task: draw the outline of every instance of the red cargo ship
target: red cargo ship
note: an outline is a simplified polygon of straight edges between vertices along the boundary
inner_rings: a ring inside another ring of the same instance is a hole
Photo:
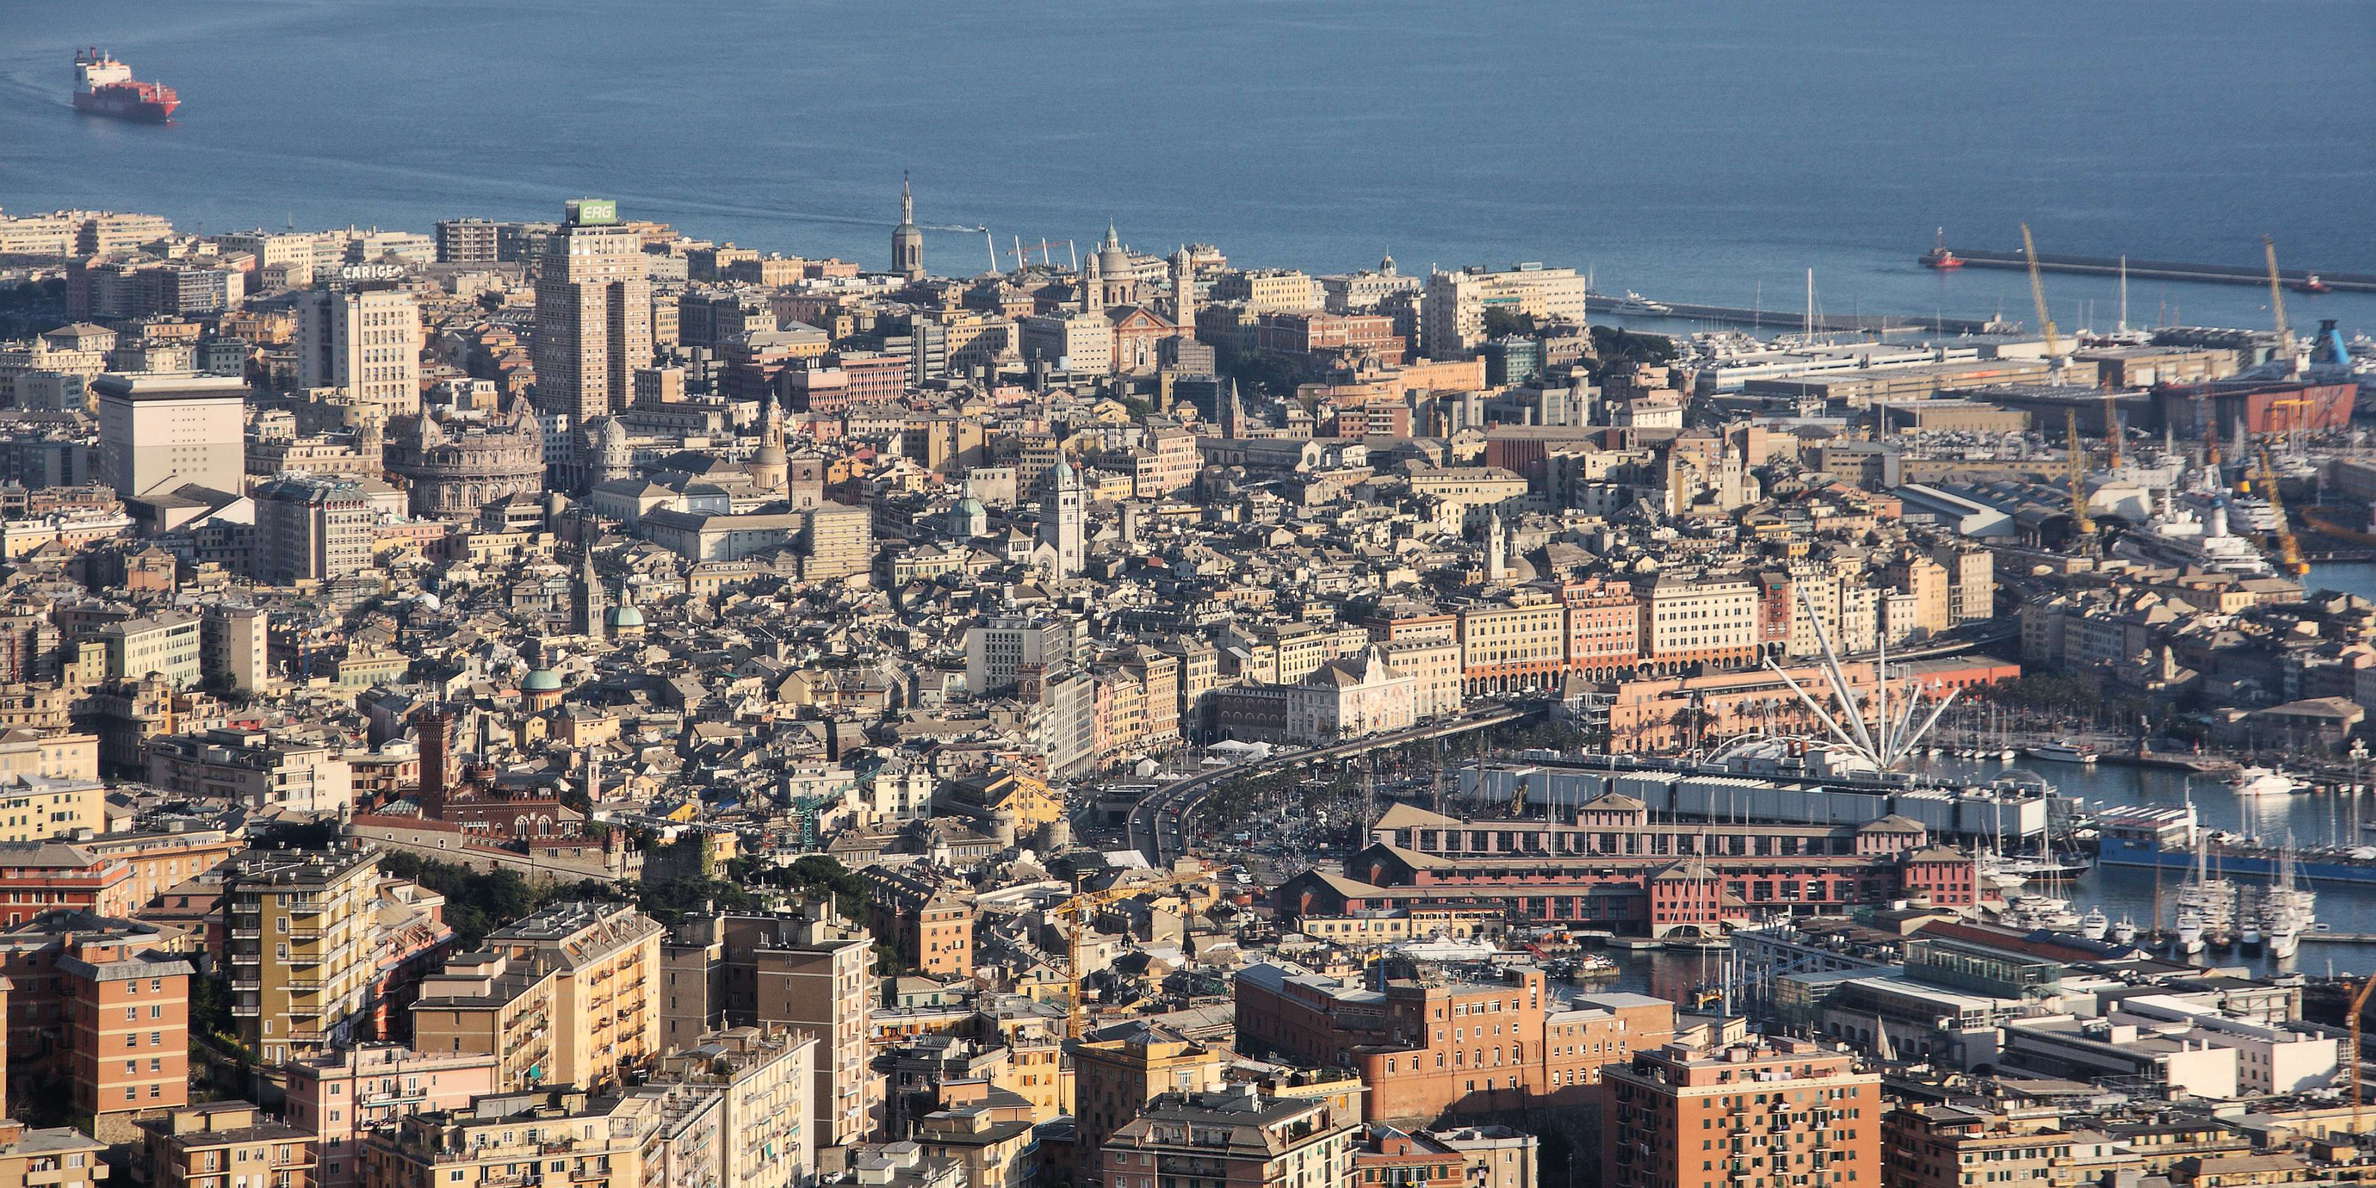
[[[78,51],[74,59],[77,81],[73,104],[77,111],[114,118],[160,123],[169,121],[180,102],[173,88],[134,79],[130,67],[93,47]]]

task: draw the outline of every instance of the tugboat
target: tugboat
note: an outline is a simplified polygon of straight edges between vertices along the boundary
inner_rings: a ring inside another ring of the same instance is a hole
[[[1966,261],[1954,254],[1945,244],[1943,227],[1935,231],[1934,246],[1932,250],[1918,258],[1922,265],[1931,269],[1944,271],[1961,269],[1966,266]]]
[[[77,85],[73,97],[73,107],[83,113],[141,122],[168,123],[181,102],[172,87],[135,79],[129,66],[92,46],[77,52],[74,59]]]
[[[2307,294],[2324,294],[2332,291],[2332,286],[2318,274],[2314,272],[2308,274],[2293,286],[2296,291]]]

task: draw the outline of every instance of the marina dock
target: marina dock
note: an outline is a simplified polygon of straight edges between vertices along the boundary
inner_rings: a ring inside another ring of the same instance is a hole
[[[2130,258],[2124,262],[2130,280],[2162,280],[2266,286],[2267,269],[2256,265],[2227,265],[2155,261]],[[2376,292],[2376,274],[2280,268],[2280,281],[2290,286],[2302,286],[2314,275],[2333,291]],[[2038,253],[2037,262],[2040,271],[2116,276],[2123,269],[2123,258]],[[2028,262],[2019,250],[2002,251],[1956,247],[1949,249],[1969,267],[2026,270]]]

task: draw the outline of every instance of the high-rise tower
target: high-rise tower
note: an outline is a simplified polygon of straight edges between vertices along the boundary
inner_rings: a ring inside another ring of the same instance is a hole
[[[579,423],[623,409],[631,399],[633,373],[650,364],[653,351],[650,284],[639,232],[619,223],[614,201],[587,198],[567,202],[564,223],[546,240],[536,287],[536,325],[531,347],[539,401],[546,411],[571,414]]]
[[[912,192],[907,178],[903,175],[901,198],[901,220],[891,234],[891,270],[910,281],[919,280],[926,276],[923,265],[923,237],[921,229],[915,222]]]

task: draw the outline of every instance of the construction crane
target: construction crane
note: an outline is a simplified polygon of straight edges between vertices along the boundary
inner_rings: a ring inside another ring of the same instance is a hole
[[[2072,509],[2074,542],[2083,542],[2095,536],[2096,527],[2087,509],[2087,499],[2083,483],[2086,470],[2085,454],[2080,445],[2076,408],[2066,408],[2066,447],[2068,458],[2068,474],[2067,478]]]
[[[2376,989],[2376,975],[2371,975],[2358,989],[2351,1001],[2347,1015],[2351,1054],[2350,1084],[2352,1108],[2352,1133],[2355,1137],[2363,1132],[2363,1075],[2364,1059],[2361,1051],[2362,1013],[2372,991]]]
[[[2292,373],[2292,342],[2283,295],[2283,290],[2273,238],[2264,234],[2263,242],[2274,327],[2277,338],[2275,358],[2286,374]]]
[[[1074,894],[1055,910],[1058,915],[1066,918],[1070,925],[1067,932],[1068,962],[1067,975],[1068,987],[1066,1039],[1078,1039],[1083,1032],[1086,1015],[1083,997],[1084,972],[1081,944],[1090,914],[1093,910],[1129,897],[1144,888],[1118,886],[1099,891],[1082,891],[1076,881]]]
[[[2053,379],[2059,380],[2064,364],[2057,327],[2051,317],[2045,296],[2032,233],[2025,221],[2021,226],[2024,255],[2035,309],[2038,317]]]
[[[2289,576],[2303,576],[2309,572],[2309,566],[2302,558],[2298,543],[2291,529],[2279,489],[2279,483],[2265,445],[2257,446],[2259,480],[2276,521],[2275,535],[2279,551],[2279,570]]]

